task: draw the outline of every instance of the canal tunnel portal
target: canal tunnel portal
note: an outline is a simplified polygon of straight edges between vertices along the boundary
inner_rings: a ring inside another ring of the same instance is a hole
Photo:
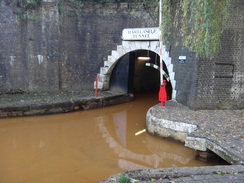
[[[116,50],[112,50],[111,55],[110,54],[105,62],[104,60],[104,66],[100,68],[99,78],[98,83],[98,88],[101,90],[108,90],[126,93],[131,93],[144,91],[155,90],[159,88],[160,79],[160,75],[158,70],[152,67],[145,66],[146,63],[150,63],[159,66],[160,59],[158,54],[159,52],[159,41],[122,41],[122,45],[118,45]],[[176,83],[174,77],[173,65],[169,56],[169,52],[167,52],[164,45],[162,51],[163,66],[164,70],[169,77],[169,81],[167,83],[167,94],[169,99],[176,99],[176,94],[175,85]],[[150,57],[150,60],[143,60],[138,57]]]
[[[132,93],[152,91],[159,91],[160,73],[158,67],[160,65],[159,61],[159,55],[151,51],[147,50],[135,50],[137,51],[130,52],[126,54],[121,58],[119,60],[115,66],[111,74],[109,85],[109,90],[118,92],[127,93]],[[167,94],[170,99],[172,95],[172,86],[169,80],[167,83]],[[167,75],[169,74],[165,63],[163,67]]]

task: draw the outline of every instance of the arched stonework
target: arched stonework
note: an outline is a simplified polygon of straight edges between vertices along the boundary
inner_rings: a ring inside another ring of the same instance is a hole
[[[98,83],[98,88],[102,90],[109,90],[109,85],[111,74],[113,70],[114,67],[121,57],[122,57],[127,53],[138,50],[149,50],[156,53],[157,55],[159,52],[159,41],[122,41],[122,45],[118,45],[116,50],[112,50],[111,55],[109,55],[107,61],[104,61],[104,66],[100,68],[100,73],[98,74],[99,78]],[[175,91],[176,82],[174,78],[175,74],[173,70],[173,64],[171,63],[171,59],[169,56],[169,52],[166,51],[166,48],[163,44],[162,51],[162,58],[168,70],[171,84],[172,86],[172,99],[176,100],[176,89]],[[94,88],[95,86],[95,81],[94,83]]]

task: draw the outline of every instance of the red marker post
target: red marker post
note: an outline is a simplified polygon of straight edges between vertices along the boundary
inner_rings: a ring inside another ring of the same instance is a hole
[[[160,88],[158,96],[158,98],[161,103],[161,105],[159,106],[164,107],[165,105],[165,101],[167,101],[166,82],[167,84],[166,80],[163,80],[163,67],[162,50],[162,31],[160,31],[159,39],[160,43],[160,48],[159,52],[160,58]],[[159,3],[159,27],[161,26],[162,22],[162,0],[160,0]]]
[[[101,77],[97,75],[95,76],[94,77],[96,81],[95,95],[95,97],[98,97],[98,79]]]
[[[166,80],[163,80],[164,85],[161,85],[160,88],[158,97],[160,98],[158,98],[161,103],[160,106],[163,107],[165,106],[165,102],[167,101],[168,97],[167,96],[166,87],[167,83]]]

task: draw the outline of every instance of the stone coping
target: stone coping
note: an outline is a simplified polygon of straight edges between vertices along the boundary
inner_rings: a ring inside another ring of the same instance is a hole
[[[42,115],[49,114],[70,112],[80,110],[86,110],[108,106],[130,101],[134,98],[133,94],[127,94],[111,92],[100,92],[98,96],[99,97],[95,97],[93,91],[85,91],[81,92],[77,92],[67,93],[69,92],[61,93],[44,93],[28,94],[24,94],[10,95],[2,94],[0,98],[0,118],[15,117],[25,116]]]
[[[186,167],[166,168],[152,169],[134,170],[121,173],[114,175],[101,182],[102,183],[113,183],[120,182],[120,177],[126,177],[130,178],[131,182],[147,183],[154,182],[166,183],[187,182],[197,183],[202,182],[211,183],[216,182],[233,182],[237,180],[241,183],[244,179],[244,165],[228,165],[226,166],[217,166],[195,167]]]
[[[231,164],[244,164],[244,136],[243,132],[244,116],[244,110],[201,110],[197,111],[191,110],[175,101],[166,101],[166,107],[160,107],[160,105],[154,106],[148,110],[146,120],[147,131],[151,134],[174,139],[184,142],[186,146],[198,150],[203,151],[210,150]]]

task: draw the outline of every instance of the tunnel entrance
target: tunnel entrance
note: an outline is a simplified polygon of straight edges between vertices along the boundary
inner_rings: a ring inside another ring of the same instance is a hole
[[[150,66],[146,66],[146,63],[150,63],[159,66],[159,55],[149,50],[137,50],[127,53],[121,57],[115,66],[111,74],[109,85],[109,90],[112,91],[126,93],[136,93],[140,92],[159,91],[160,76],[160,71]],[[170,80],[167,83],[167,91],[168,99],[172,99],[172,86]],[[164,63],[163,67],[165,72],[169,75],[168,69]]]
[[[157,65],[159,66],[159,56],[157,53],[162,52],[162,56],[164,71],[168,74],[169,78],[167,88],[168,98],[176,99],[176,86],[175,73],[173,69],[173,64],[170,57],[169,53],[166,49],[166,45],[162,45],[161,52],[160,50],[159,40],[132,41],[134,40],[127,41],[123,40],[121,45],[117,45],[116,49],[111,51],[111,53],[104,62],[104,66],[100,67],[100,71],[97,75],[99,79],[98,81],[94,81],[94,88],[97,88],[103,91],[110,90],[117,91],[125,93],[134,93],[137,91],[150,90],[150,88],[154,88],[153,84],[155,81],[155,90],[157,86],[158,88],[160,82],[153,79],[160,72],[153,68],[145,68],[144,64],[142,64],[137,59],[139,55],[146,55],[149,53],[151,60],[143,62],[153,62],[157,61]],[[147,82],[151,80],[150,84],[149,84],[144,80],[145,77]]]

